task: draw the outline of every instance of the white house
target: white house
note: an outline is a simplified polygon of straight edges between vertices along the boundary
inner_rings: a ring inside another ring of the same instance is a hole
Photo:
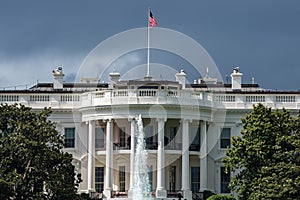
[[[222,162],[226,149],[230,144],[230,138],[239,134],[242,128],[241,119],[246,113],[251,111],[253,104],[261,103],[275,109],[284,107],[295,114],[300,107],[300,91],[280,91],[264,90],[257,84],[243,84],[242,79],[243,74],[236,67],[231,73],[231,84],[224,84],[215,79],[207,77],[189,85],[186,80],[187,75],[183,70],[176,74],[176,81],[147,79],[135,80],[120,80],[120,74],[115,72],[110,74],[110,82],[101,84],[98,79],[84,79],[79,83],[65,83],[62,68],[53,71],[54,83],[38,83],[29,89],[23,90],[0,90],[0,103],[20,103],[31,107],[36,111],[50,106],[53,111],[51,120],[56,123],[57,130],[65,136],[65,151],[72,153],[77,172],[81,173],[83,181],[80,185],[80,192],[89,192],[95,195],[99,194],[108,199],[113,198],[130,199],[130,192],[133,188],[133,174],[130,170],[134,167],[135,141],[134,132],[136,116],[141,115],[143,120],[146,144],[148,151],[149,176],[153,197],[160,199],[178,199],[178,193],[182,194],[184,199],[199,199],[202,191],[209,190],[216,193],[229,193],[227,187],[230,180],[230,174],[225,174]]]

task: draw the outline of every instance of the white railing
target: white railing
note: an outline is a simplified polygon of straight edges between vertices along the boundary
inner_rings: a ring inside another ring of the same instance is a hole
[[[74,108],[108,105],[133,104],[162,104],[202,106],[207,107],[218,107],[230,109],[252,109],[253,104],[262,103],[273,108],[280,108],[284,107],[288,109],[300,109],[300,94],[261,93],[253,94],[246,93],[228,94],[206,92],[202,91],[182,90],[169,90],[147,89],[138,89],[136,90],[132,89],[124,90],[106,90],[96,91],[79,94],[72,94],[46,93],[42,94],[36,93],[0,93],[0,103],[21,103],[29,106],[38,108],[42,107],[63,108]]]
[[[80,101],[80,96],[82,95],[76,94],[70,94],[66,95],[61,95],[60,97],[60,101],[65,102],[74,102],[72,101],[76,102]]]
[[[19,100],[19,95],[15,95],[3,94],[5,95],[0,95],[0,102],[18,102]]]

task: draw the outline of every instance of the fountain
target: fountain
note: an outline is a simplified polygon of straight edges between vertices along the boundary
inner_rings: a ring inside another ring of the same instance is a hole
[[[149,170],[148,163],[147,164],[148,153],[146,149],[145,148],[145,140],[144,136],[143,125],[141,116],[140,114],[136,120],[136,124],[137,126],[135,136],[136,134],[136,144],[135,155],[134,162],[135,160],[134,169],[134,183],[133,194],[132,199],[136,200],[151,199],[152,199],[151,196],[150,192],[151,187],[149,182],[149,178],[148,174]]]

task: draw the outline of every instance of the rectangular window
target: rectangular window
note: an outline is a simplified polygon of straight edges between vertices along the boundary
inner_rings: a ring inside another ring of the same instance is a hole
[[[152,187],[153,181],[153,173],[152,166],[148,166],[149,171],[148,172],[148,177],[149,181],[150,191],[154,190],[153,189],[153,185]]]
[[[228,187],[230,182],[230,172],[226,173],[225,171],[225,167],[221,167],[220,169],[221,173],[221,193],[230,193],[230,191]]]
[[[200,167],[191,167],[191,189],[193,193],[199,192],[200,188]]]
[[[104,188],[104,167],[95,167],[95,188],[96,192],[101,193],[103,192]]]
[[[174,138],[175,139],[177,131],[177,128],[175,127],[170,127],[170,140],[171,142]]]
[[[126,134],[125,127],[123,127],[119,129],[119,143],[120,147],[126,147],[126,136],[125,132]]]
[[[168,148],[171,149],[171,150],[176,148],[176,143],[175,139],[176,135],[177,132],[176,127],[171,127],[169,128],[170,132],[170,137],[165,140],[165,146],[168,145]]]
[[[147,126],[145,127],[144,128],[145,137],[146,147],[148,149],[156,149],[156,146],[154,142],[153,131],[153,127],[151,126]]]
[[[95,148],[98,149],[104,149],[105,147],[105,141],[104,128],[100,127],[102,128],[96,128],[95,131]]]
[[[65,128],[64,141],[64,147],[67,148],[75,148],[75,128]]]
[[[125,166],[119,166],[119,191],[121,192],[125,192]]]
[[[221,129],[220,144],[220,148],[225,148],[230,147],[231,130],[230,128],[223,128]]]
[[[191,128],[190,141],[190,145],[191,143],[189,150],[192,151],[199,151],[200,149],[200,127],[193,127]]]
[[[176,166],[170,166],[169,177],[169,187],[170,191],[173,191],[173,193],[176,189]]]

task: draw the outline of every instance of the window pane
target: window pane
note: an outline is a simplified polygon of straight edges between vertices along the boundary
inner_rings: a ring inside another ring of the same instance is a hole
[[[221,139],[221,148],[226,148],[230,146],[230,139]]]
[[[220,148],[225,148],[230,147],[231,130],[230,128],[224,128],[221,130],[220,141]]]
[[[104,148],[105,146],[105,139],[104,132],[104,128],[96,128],[95,131],[95,148]]]
[[[147,145],[148,144],[153,142],[153,127],[151,126],[147,126],[145,127],[144,128],[144,132]]]
[[[175,191],[176,185],[176,166],[170,166],[169,177],[170,181],[169,182],[169,187],[171,191]]]
[[[153,173],[152,166],[148,166],[149,169],[148,176],[150,188],[150,191],[154,190],[153,189],[152,185],[153,181]]]
[[[103,192],[104,188],[104,167],[95,167],[95,188],[96,192],[101,193]]]
[[[126,145],[126,138],[125,131],[125,127],[123,127],[119,129],[119,135],[120,133],[119,138],[120,147],[125,147]]]
[[[177,131],[176,132],[176,127],[170,127],[170,141],[171,141],[175,138]]]
[[[221,173],[221,193],[230,193],[230,190],[228,188],[230,181],[230,173],[225,173],[225,167],[221,167],[220,169]]]
[[[119,191],[124,192],[125,192],[125,166],[119,166]]]
[[[192,192],[199,192],[200,188],[200,167],[191,167],[191,188]]]
[[[223,128],[221,132],[221,138],[230,138],[230,128]]]
[[[189,150],[192,151],[199,151],[200,149],[200,128],[198,127],[192,127],[191,129],[190,140],[191,144]]]
[[[67,148],[74,148],[75,146],[75,128],[65,128],[65,132],[64,137],[65,137],[64,142],[64,147]]]

